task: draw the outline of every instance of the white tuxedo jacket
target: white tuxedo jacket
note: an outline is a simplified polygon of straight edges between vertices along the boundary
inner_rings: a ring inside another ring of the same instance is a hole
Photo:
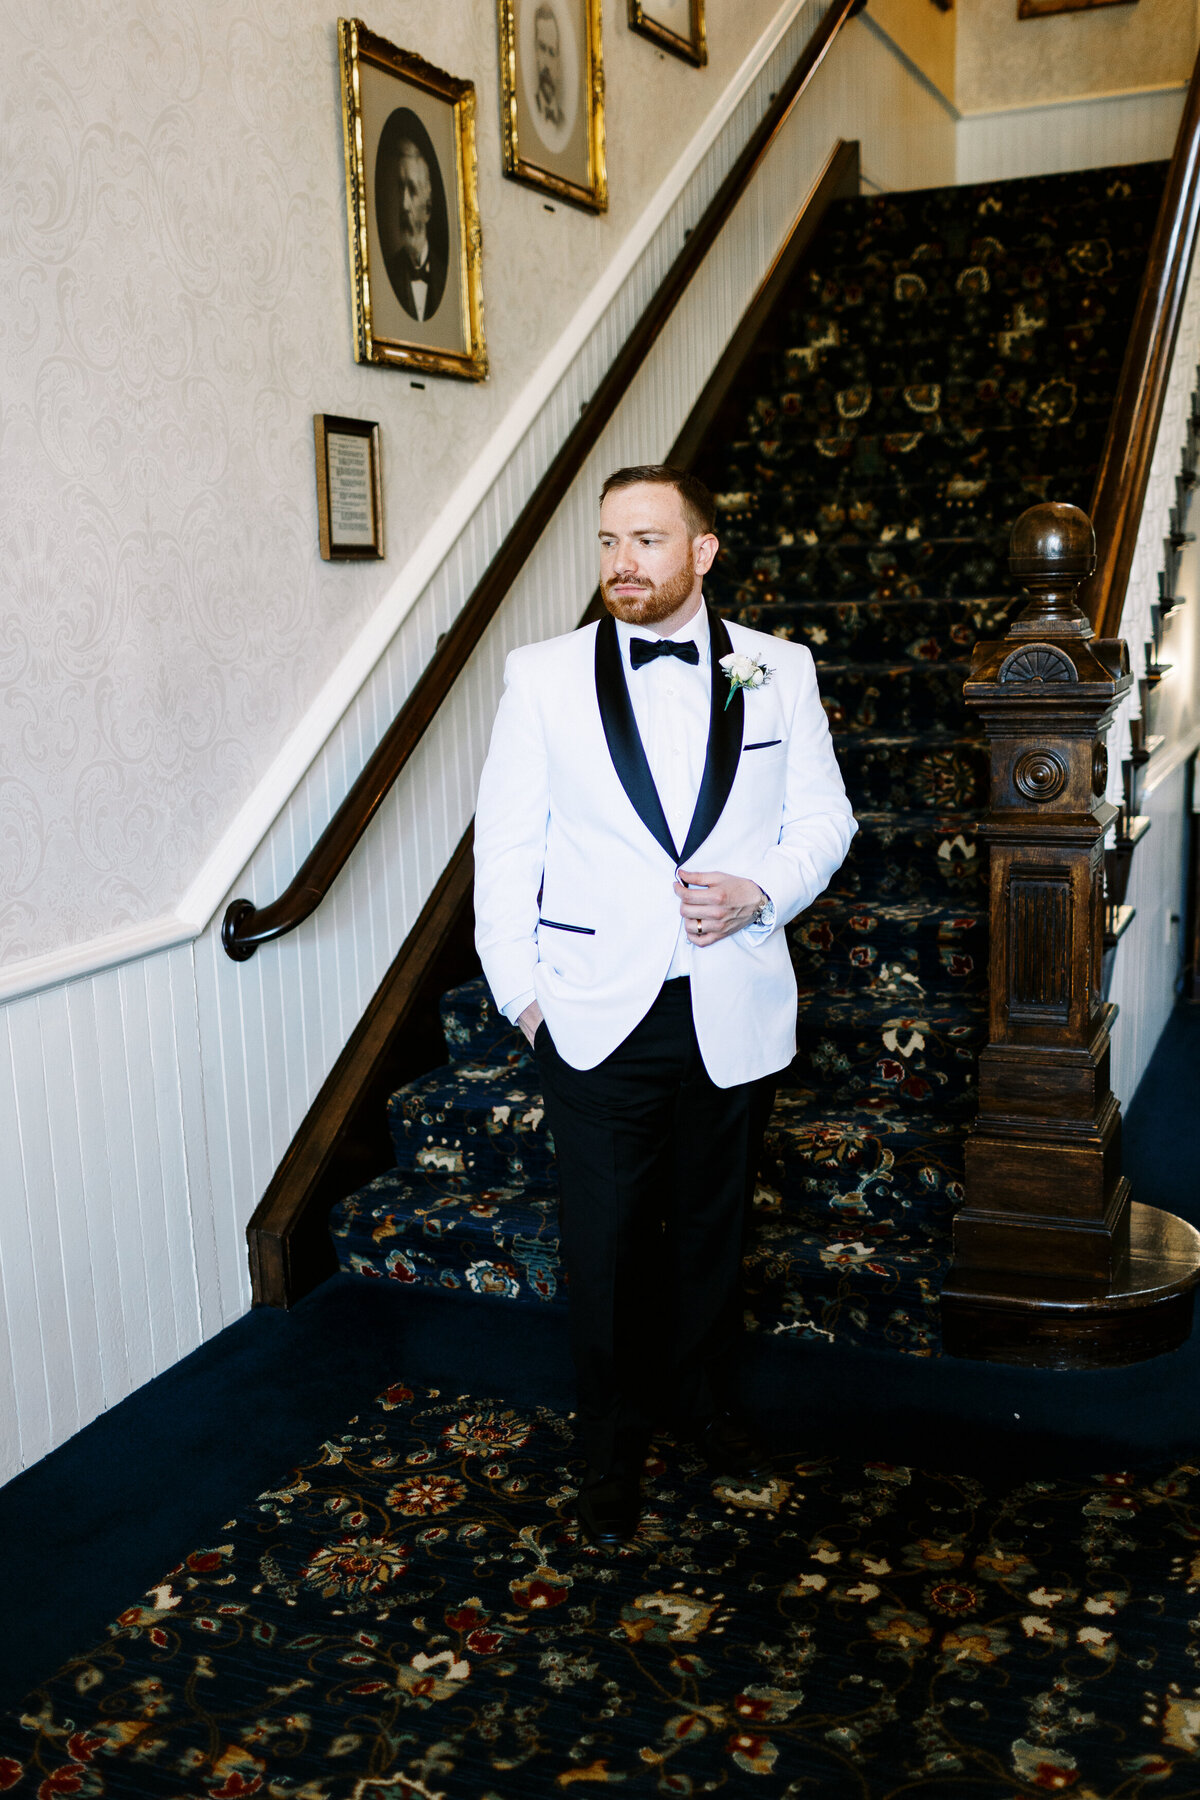
[[[673,843],[635,723],[613,619],[512,652],[480,788],[475,826],[477,949],[498,1006],[534,990],[558,1053],[576,1069],[592,1068],[622,1042],[650,1009],[671,964],[680,926],[680,902],[672,890],[677,866],[749,877],[774,901],[776,928],[767,935],[739,933],[692,953],[692,1005],[699,1046],[713,1083],[724,1088],[779,1071],[794,1055],[797,991],[783,926],[815,899],[843,860],[856,827],[838,768],[808,648],[723,621],[710,610],[712,697],[706,762],[693,820],[684,844]],[[731,649],[754,655],[775,672],[764,687],[736,692],[733,702],[719,658]]]

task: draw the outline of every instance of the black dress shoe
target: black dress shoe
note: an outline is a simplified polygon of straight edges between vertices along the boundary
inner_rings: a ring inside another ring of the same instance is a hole
[[[637,1530],[641,1506],[640,1484],[636,1473],[611,1473],[600,1479],[586,1480],[577,1496],[577,1514],[583,1537],[590,1544],[602,1547],[618,1546],[632,1538]]]
[[[762,1478],[769,1476],[771,1458],[747,1422],[738,1415],[727,1410],[713,1415],[701,1425],[692,1429],[690,1439],[711,1470],[717,1473]]]

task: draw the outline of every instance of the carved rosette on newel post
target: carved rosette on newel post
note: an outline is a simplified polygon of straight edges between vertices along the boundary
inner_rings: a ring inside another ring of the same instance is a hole
[[[1109,1084],[1110,1031],[1118,1009],[1103,999],[1104,837],[1118,810],[1106,801],[1106,733],[1132,678],[1124,642],[1096,639],[1075,595],[1095,566],[1095,538],[1088,516],[1073,506],[1045,504],[1024,512],[1012,531],[1010,566],[1031,597],[1002,642],[977,644],[964,698],[983,721],[991,752],[991,803],[984,827],[991,858],[989,1042],[980,1059],[978,1118],[966,1145],[966,1198],[954,1225],[954,1261],[942,1294],[945,1347],[950,1354],[1049,1367],[1099,1367],[1136,1361],[1179,1345],[1190,1332],[1195,1284],[1200,1277],[1200,1234],[1174,1216],[1133,1201],[1120,1164],[1120,1108]]]

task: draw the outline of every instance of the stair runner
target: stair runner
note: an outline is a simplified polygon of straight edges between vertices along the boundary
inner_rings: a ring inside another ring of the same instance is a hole
[[[830,209],[813,249],[743,372],[735,416],[718,421],[696,467],[717,495],[722,553],[706,587],[713,604],[746,625],[809,644],[860,832],[830,889],[788,929],[799,988],[799,1052],[783,1083],[769,1130],[744,1269],[747,1324],[756,1331],[936,1355],[940,1346],[937,1301],[962,1188],[962,1140],[973,1115],[977,1054],[986,1037],[987,859],[976,835],[988,777],[985,750],[960,698],[974,640],[1001,634],[1013,597],[1006,565],[1008,531],[1020,511],[1047,498],[1088,505],[1166,168],[1143,164],[1074,174],[847,200]],[[397,1166],[336,1208],[331,1224],[342,1267],[367,1276],[538,1306],[563,1304],[554,1162],[532,1059],[478,980],[445,996],[442,1013],[450,1062],[398,1091],[389,1104]]]

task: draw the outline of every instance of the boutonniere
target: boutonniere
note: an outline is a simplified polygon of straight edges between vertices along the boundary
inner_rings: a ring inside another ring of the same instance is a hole
[[[774,672],[763,663],[749,654],[732,652],[719,659],[720,665],[731,685],[725,704],[726,710],[738,691],[745,688],[754,689],[764,686]]]

